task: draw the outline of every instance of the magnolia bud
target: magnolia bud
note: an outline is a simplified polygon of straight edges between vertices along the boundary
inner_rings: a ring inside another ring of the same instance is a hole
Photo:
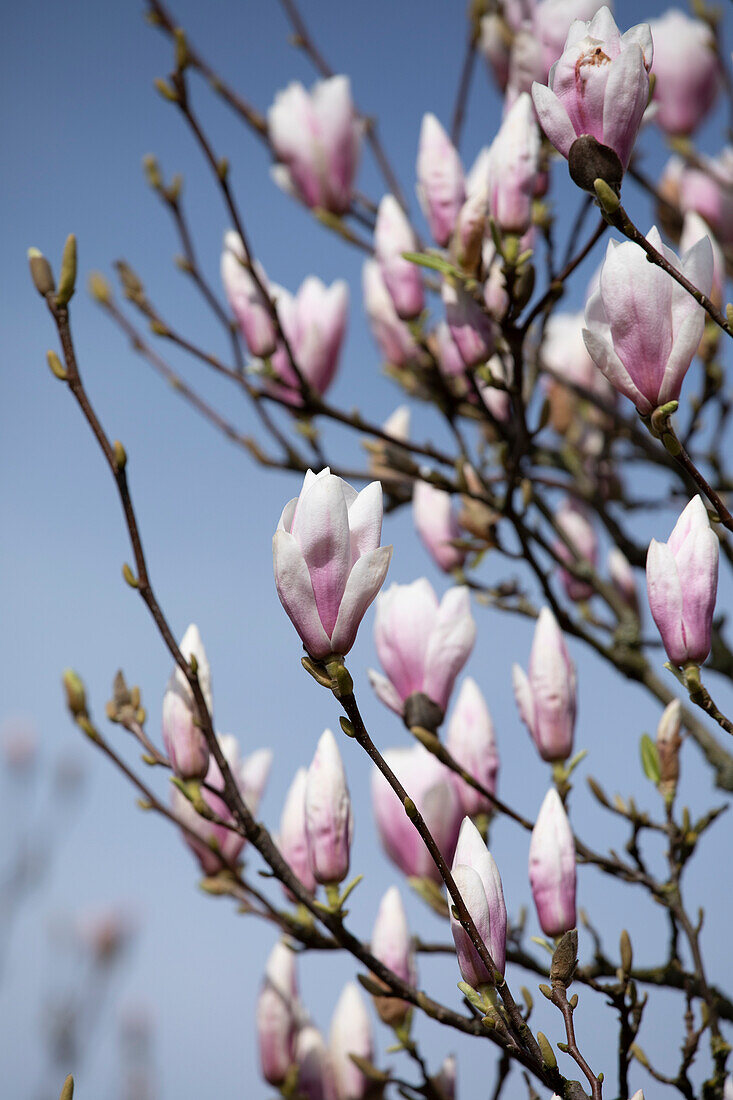
[[[331,884],[341,883],[348,873],[353,826],[351,803],[342,761],[334,735],[330,730],[325,730],[320,739],[307,775],[305,794],[305,827],[310,863],[314,878],[318,883]]]
[[[335,1008],[330,1029],[329,1049],[338,1100],[363,1100],[369,1090],[369,1080],[352,1060],[351,1054],[370,1062],[374,1055],[374,1045],[371,1021],[362,995],[356,983],[350,981],[344,988]]]

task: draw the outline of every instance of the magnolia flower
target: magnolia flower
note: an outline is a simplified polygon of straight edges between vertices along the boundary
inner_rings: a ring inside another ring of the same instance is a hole
[[[576,925],[576,867],[574,839],[566,813],[557,790],[553,787],[547,792],[532,832],[529,853],[529,873],[531,888],[540,924],[546,936],[558,936]]]
[[[647,584],[650,609],[670,661],[678,667],[688,663],[701,664],[709,654],[711,645],[712,620],[716,599],[718,579],[719,541],[710,526],[707,511],[701,497],[695,496],[682,512],[667,542],[651,541],[647,557]]]
[[[599,285],[586,305],[584,338],[588,352],[613,386],[631,400],[641,414],[648,415],[657,407],[679,397],[683,380],[697,349],[704,328],[704,313],[693,297],[664,271],[648,261],[642,249],[632,242],[619,243],[610,240],[600,275]],[[663,245],[657,229],[653,227],[647,236],[649,243],[706,295],[710,294],[713,272],[712,248],[707,238],[700,240],[679,260],[672,250]]]
[[[702,157],[700,166],[688,165],[678,157],[672,157],[665,168],[659,187],[662,196],[685,213],[691,211],[698,213],[712,229],[715,235],[723,245],[733,245],[733,147],[727,146],[714,158]]]
[[[209,748],[203,731],[198,723],[192,691],[181,669],[176,666],[168,683],[163,701],[162,728],[163,740],[174,774],[185,780],[205,778],[209,765]],[[186,630],[179,647],[184,658],[190,662],[192,658],[196,661],[198,678],[209,714],[213,715],[210,668],[198,627],[192,623]]]
[[[256,1018],[260,1059],[263,1077],[270,1084],[276,1086],[283,1084],[290,1067],[295,1062],[295,1044],[298,1021],[298,991],[295,953],[279,940],[269,956],[262,988],[258,999]]]
[[[375,645],[386,677],[370,669],[369,678],[380,700],[399,714],[405,716],[405,705],[413,695],[424,695],[444,714],[456,678],[471,652],[476,637],[476,626],[471,614],[469,593],[465,587],[454,587],[447,592],[439,604],[433,588],[424,577],[407,586],[394,584],[378,598],[375,625]]]
[[[415,252],[418,247],[417,238],[408,219],[400,205],[392,195],[385,195],[379,204],[374,233],[375,256],[379,264],[384,283],[392,299],[399,318],[408,319],[416,317],[423,310],[424,294],[419,267],[403,257],[403,252]]]
[[[384,751],[383,757],[396,776],[408,791],[446,860],[452,859],[461,821],[461,807],[448,769],[419,743],[410,748],[398,748]],[[380,839],[387,855],[406,876],[428,878],[437,883],[442,881],[430,854],[410,819],[406,816],[403,804],[380,771],[375,767],[372,774],[372,803]]]
[[[627,167],[648,100],[649,76],[653,55],[651,35],[648,24],[639,24],[621,36],[609,8],[603,6],[589,22],[576,21],[570,28],[563,53],[550,72],[548,86],[535,82],[532,87],[532,96],[540,123],[552,144],[567,159],[577,138],[589,136],[616,153],[622,170]]]
[[[341,883],[348,873],[353,827],[351,802],[342,761],[333,733],[328,729],[322,734],[307,774],[305,793],[305,831],[309,860],[314,878],[318,883],[332,884]]]
[[[485,362],[493,350],[495,341],[492,321],[483,307],[461,283],[446,277],[442,282],[441,295],[445,309],[446,322],[456,346],[466,367],[473,367]]]
[[[539,165],[540,137],[530,96],[522,92],[508,112],[491,146],[489,161],[489,209],[492,217],[502,232],[521,236],[530,226]]]
[[[171,791],[171,805],[178,820],[185,828],[183,838],[197,857],[205,875],[214,875],[226,865],[235,863],[245,843],[244,838],[235,830],[208,820],[197,813],[189,799],[174,786]],[[243,800],[252,814],[256,814],[272,763],[272,751],[261,748],[242,761],[237,739],[230,735],[218,735],[217,739]],[[224,799],[208,788],[224,792],[224,781],[216,761],[212,755],[201,793],[203,799],[214,813],[224,821],[234,824],[234,818]]]
[[[447,727],[446,748],[459,764],[491,793],[495,793],[499,764],[499,760],[493,724],[486,702],[476,682],[467,676],[463,681]],[[487,798],[468,784],[458,775],[451,773],[464,814],[472,817],[480,813],[490,813],[494,804]]]
[[[342,279],[328,287],[313,275],[303,281],[295,297],[281,287],[273,288],[278,318],[301,376],[320,395],[325,394],[335,377],[346,327],[348,308],[348,286]],[[270,361],[277,380],[270,384],[275,391],[293,405],[301,405],[300,382],[284,344],[280,342]]]
[[[292,190],[308,207],[321,207],[338,214],[346,212],[350,207],[353,182],[358,162],[362,127],[355,113],[348,77],[338,75],[316,83],[309,92],[297,81],[278,93],[268,112],[268,133],[276,158],[280,163],[282,179],[278,178],[286,190]]]
[[[465,560],[466,552],[452,545],[452,541],[461,538],[461,531],[453,508],[451,494],[425,481],[416,480],[413,487],[412,510],[415,527],[421,540],[439,568],[446,572],[461,566]]]
[[[639,611],[638,602],[638,597],[633,569],[622,551],[617,547],[613,547],[608,551],[607,563],[610,580],[624,602],[630,608],[638,615]]]
[[[594,569],[597,563],[598,545],[596,533],[588,519],[586,510],[571,500],[565,499],[556,513],[556,522],[577,553],[579,559],[578,563],[573,553],[566,543],[559,539],[554,543],[553,548],[561,560],[569,564],[579,564],[586,563]],[[560,578],[567,596],[574,601],[582,601],[590,599],[594,592],[593,586],[579,579],[566,569],[560,569]]]
[[[503,975],[505,966],[507,914],[500,875],[494,859],[473,822],[467,816],[463,821],[453,860],[451,872],[457,887],[499,974]],[[475,988],[485,984],[494,984],[494,978],[479,955],[470,938],[451,908],[451,928],[460,970],[464,981]]]
[[[267,358],[275,351],[277,340],[272,308],[268,303],[265,295],[269,290],[266,274],[258,262],[253,265],[259,280],[259,287],[246,263],[246,256],[241,237],[234,231],[228,231],[224,237],[224,246],[221,258],[221,277],[227,299],[251,354],[257,358]]]
[[[295,1050],[296,1063],[298,1068],[297,1081],[297,1092],[307,1100],[340,1100],[337,1094],[331,1058],[323,1037],[316,1027],[311,1024],[307,1024],[298,1031]]]
[[[384,582],[393,547],[380,547],[382,516],[382,489],[377,481],[358,492],[327,468],[317,475],[308,470],[300,494],[285,506],[273,539],[273,558],[276,586],[280,600],[311,657],[324,658],[332,654],[345,655],[353,646],[361,619]]]
[[[699,241],[706,237],[710,242],[713,256],[713,270],[712,287],[710,296],[712,300],[718,307],[722,306],[726,275],[725,258],[718,242],[711,229],[700,215],[691,210],[685,213],[682,231],[679,244],[680,250],[684,255]]]
[[[654,50],[653,74],[655,78],[653,98],[657,108],[654,118],[662,130],[668,135],[689,135],[701,124],[712,106],[720,85],[720,65],[716,51],[714,34],[709,24],[698,19],[693,19],[680,10],[672,9],[659,18],[650,21]]]
[[[305,806],[307,770],[301,767],[297,771],[286,796],[280,823],[280,829],[277,842],[283,857],[308,893],[314,894],[316,885],[311,866],[305,829]],[[289,891],[285,887],[286,893],[290,896]]]
[[[397,887],[391,886],[382,898],[372,932],[370,945],[371,953],[385,966],[409,985],[414,986],[417,980],[414,952],[404,907]],[[403,1023],[410,1008],[409,1003],[392,997],[375,997],[375,1008],[383,1022],[395,1027]]]
[[[329,1049],[338,1100],[362,1100],[368,1093],[370,1081],[354,1062],[351,1056],[355,1055],[371,1063],[374,1055],[374,1041],[371,1020],[358,985],[352,981],[346,984],[334,1009],[329,1038]]]
[[[572,752],[577,703],[576,674],[561,631],[550,608],[543,608],[539,614],[530,655],[528,675],[516,663],[513,667],[514,692],[521,719],[529,730],[542,758],[550,762],[567,759]]]
[[[419,200],[434,239],[439,246],[447,245],[453,232],[458,215],[465,198],[464,175],[459,155],[437,118],[429,113],[424,116],[421,127],[417,161],[417,191]]]
[[[362,273],[362,284],[364,305],[373,337],[386,361],[396,367],[404,367],[414,362],[419,356],[419,349],[407,325],[398,315],[391,295],[387,289],[379,262],[370,259],[364,262]]]

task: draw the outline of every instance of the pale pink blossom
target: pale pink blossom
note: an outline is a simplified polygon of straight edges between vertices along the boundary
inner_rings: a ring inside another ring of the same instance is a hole
[[[162,724],[162,737],[174,773],[183,780],[202,779],[206,776],[209,765],[209,749],[205,735],[199,723],[192,692],[187,680],[180,668],[176,665],[166,688],[163,701]],[[179,647],[184,658],[190,662],[191,658],[196,661],[199,681],[209,714],[213,716],[210,668],[198,627],[192,623],[186,630]]]
[[[460,210],[465,198],[464,173],[459,155],[447,134],[435,115],[428,113],[423,118],[420,134],[417,161],[417,191],[419,200],[434,239],[439,246],[446,246],[451,238]]]
[[[451,869],[456,885],[499,974],[503,975],[505,966],[507,915],[501,880],[497,866],[483,839],[470,818],[466,817],[462,823]],[[488,970],[459,920],[455,917],[451,908],[451,928],[460,970],[464,981],[475,988],[487,983],[494,985],[494,975]]]
[[[570,27],[563,54],[550,70],[548,86],[535,82],[532,87],[532,96],[540,123],[550,141],[566,159],[576,138],[589,135],[616,153],[623,169],[627,167],[648,100],[649,76],[653,55],[652,40],[648,24],[640,24],[621,35],[609,9],[603,6],[588,23],[578,20]]]
[[[382,755],[417,807],[447,862],[452,858],[459,832],[462,815],[460,804],[448,769],[419,743],[409,748],[387,749]],[[386,854],[404,874],[411,877],[428,878],[437,883],[442,880],[429,852],[411,820],[407,816],[402,803],[380,771],[375,767],[372,773],[371,789],[373,809],[380,838]]]
[[[712,107],[721,83],[720,65],[716,51],[714,34],[709,24],[699,19],[694,19],[679,9],[670,9],[661,17],[650,21],[654,50],[653,74],[655,79],[653,98],[656,105],[655,121],[667,135],[689,135],[700,125]]]
[[[384,283],[391,297],[398,316],[403,319],[412,319],[422,311],[424,303],[423,285],[419,267],[403,257],[403,253],[417,251],[418,245],[415,233],[405,213],[394,196],[388,194],[383,197],[379,205],[374,233],[375,256],[379,264]]]
[[[529,878],[540,925],[546,936],[558,936],[576,925],[576,864],[574,839],[566,813],[557,790],[552,786],[545,796],[532,833],[529,851]]]
[[[270,291],[265,271],[257,261],[253,265],[259,280],[259,287],[245,261],[246,257],[241,239],[235,231],[228,231],[224,237],[224,246],[221,258],[221,277],[227,299],[251,354],[257,358],[267,358],[275,351],[277,340],[272,311],[265,296]]]
[[[300,494],[285,506],[273,539],[273,558],[276,586],[280,600],[311,657],[323,658],[333,654],[345,655],[353,646],[361,619],[384,582],[392,551],[392,547],[380,547],[383,505],[381,485],[374,481],[359,493],[326,468],[317,475],[310,471],[306,474]]]
[[[386,361],[396,367],[406,367],[419,358],[419,348],[408,326],[398,315],[392,298],[385,283],[379,263],[372,259],[365,261],[362,271],[362,283],[364,306],[374,339]]]
[[[460,538],[462,533],[459,526],[450,493],[422,480],[416,480],[413,488],[412,509],[414,525],[422,542],[439,568],[448,573],[462,565],[466,557],[466,551],[452,545],[452,541]]]
[[[339,884],[348,874],[353,828],[353,818],[350,797],[340,752],[333,733],[328,729],[322,734],[307,774],[305,793],[305,832],[310,864],[314,879],[320,883]]]
[[[286,796],[280,823],[280,829],[277,842],[282,855],[307,892],[314,894],[316,884],[311,867],[305,830],[305,801],[307,770],[302,767],[297,771]],[[286,893],[290,896],[289,892],[286,888]]]
[[[666,272],[646,259],[645,253],[635,243],[610,241],[601,270],[598,289],[590,297],[585,311],[586,327],[583,334],[588,352],[614,387],[633,402],[640,413],[649,414],[657,407],[679,397],[683,381],[702,336],[705,315],[701,305]],[[672,250],[663,245],[657,229],[653,226],[646,240],[703,293],[709,296],[713,275],[713,256],[710,241],[704,237],[679,259]]]
[[[484,697],[475,681],[467,676],[463,681],[448,724],[446,747],[456,761],[491,793],[495,793],[499,766],[499,759],[493,722]],[[491,801],[464,781],[461,777],[452,773],[454,783],[459,796],[464,814],[472,817],[478,814],[491,812],[493,805]]]
[[[569,655],[563,635],[551,610],[545,607],[539,613],[530,655],[528,675],[516,663],[513,667],[513,680],[515,696],[521,719],[527,727],[542,758],[550,762],[567,759],[572,752],[577,705],[577,691],[575,667]]]
[[[358,163],[362,128],[352,102],[349,79],[338,75],[315,83],[309,93],[299,82],[294,82],[277,94],[267,116],[269,137],[282,172],[287,170],[286,189],[291,189],[308,207],[321,207],[337,214],[347,211],[351,203],[353,183]]]
[[[647,584],[650,609],[670,661],[678,667],[688,663],[701,664],[707,657],[711,647],[712,619],[716,601],[718,578],[719,540],[711,528],[705,506],[701,498],[696,495],[682,512],[667,542],[651,541],[647,557]]]
[[[357,984],[352,981],[346,984],[334,1009],[329,1038],[329,1050],[338,1100],[362,1100],[367,1095],[370,1085],[369,1079],[352,1060],[351,1055],[355,1055],[371,1063],[374,1057],[374,1041],[372,1023],[363,997]]]
[[[280,323],[301,376],[321,396],[325,394],[333,382],[338,366],[341,348],[345,334],[348,312],[348,285],[341,279],[328,287],[316,276],[308,276],[294,296],[282,287],[273,287],[272,291]],[[280,340],[270,362],[276,379],[269,383],[271,388],[291,404],[298,406],[302,403],[300,382],[284,343]]]
[[[445,711],[455,680],[470,655],[476,637],[476,626],[471,613],[469,593],[465,587],[450,588],[439,604],[433,588],[424,577],[408,585],[393,585],[378,598],[374,633],[377,652],[386,677],[370,670],[370,681],[380,699],[399,714],[403,714],[406,701],[414,694],[426,695],[441,711]]]

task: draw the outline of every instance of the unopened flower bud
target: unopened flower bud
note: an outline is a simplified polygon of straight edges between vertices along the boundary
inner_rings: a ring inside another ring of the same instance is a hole
[[[281,853],[293,872],[308,892],[314,894],[316,885],[311,867],[305,830],[305,800],[307,773],[306,768],[299,768],[287,793],[280,823],[278,843]],[[288,897],[290,892],[285,888]]]
[[[397,887],[393,886],[387,890],[381,901],[372,933],[371,953],[389,969],[407,983],[414,986],[417,980],[416,968],[412,943],[404,907]],[[375,1007],[382,1021],[392,1027],[396,1027],[403,1023],[409,1010],[409,1003],[393,997],[375,997]]]
[[[325,730],[321,737],[307,775],[305,795],[305,827],[310,863],[315,880],[320,883],[333,884],[342,882],[348,873],[353,826],[351,803],[342,761],[334,735],[330,730]]]
[[[577,703],[577,692],[575,668],[556,620],[549,608],[543,608],[538,618],[530,656],[528,675],[516,664],[513,668],[514,692],[521,718],[529,730],[543,759],[549,761],[565,760],[572,752]]]
[[[446,747],[456,761],[491,793],[495,792],[499,765],[499,760],[493,724],[486,702],[476,682],[467,676],[461,686],[448,726]],[[494,804],[459,777],[451,772],[464,814],[471,817],[492,811]]]
[[[679,777],[679,750],[682,744],[681,731],[681,702],[676,699],[667,705],[662,715],[657,729],[656,740],[656,746],[659,760],[660,772],[659,790],[665,798],[673,798]]]
[[[364,999],[356,983],[352,981],[346,984],[334,1009],[329,1038],[329,1049],[338,1100],[363,1100],[369,1089],[369,1080],[353,1061],[351,1054],[370,1062],[374,1059],[374,1043],[372,1025]]]
[[[415,480],[413,491],[412,511],[415,527],[424,545],[440,569],[447,573],[462,565],[466,557],[466,551],[452,545],[453,540],[461,538],[461,532],[453,507],[451,494],[423,480]]]
[[[711,529],[706,508],[701,498],[696,495],[684,509],[666,543],[651,540],[647,558],[647,585],[650,608],[669,658],[674,665],[681,666],[689,662],[700,665],[706,658],[711,649],[712,621],[716,598],[718,579],[719,539]]]
[[[297,1028],[297,1014],[298,992],[295,953],[279,940],[273,949],[268,959],[264,980],[258,1000],[256,1017],[260,1060],[263,1078],[271,1085],[278,1086],[284,1083],[289,1069],[295,1060],[295,1043]]]
[[[470,818],[464,818],[452,864],[452,873],[460,893],[498,972],[503,976],[505,964],[507,915],[501,880],[497,866],[483,839]],[[494,984],[494,975],[488,971],[462,925],[451,912],[451,927],[463,980],[475,988],[486,983]]]
[[[557,791],[553,786],[545,797],[532,833],[529,854],[529,877],[539,921],[544,933],[549,936],[557,936],[576,925],[576,867],[574,839],[567,816]]]

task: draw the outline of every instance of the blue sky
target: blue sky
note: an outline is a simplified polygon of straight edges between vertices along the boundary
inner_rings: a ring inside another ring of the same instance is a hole
[[[117,667],[141,687],[154,735],[170,663],[142,604],[120,578],[129,551],[113,485],[77,408],[43,363],[54,340],[51,324],[26,275],[25,250],[35,244],[56,262],[68,231],[79,236],[80,278],[72,316],[82,371],[104,425],[127,446],[131,482],[156,591],[179,637],[191,620],[198,622],[212,663],[218,727],[239,737],[244,751],[271,744],[276,758],[261,814],[274,829],[294,768],[309,761],[322,728],[338,725],[333,703],[299,668],[299,643],[276,598],[271,571],[271,535],[284,502],[298,490],[291,477],[263,471],[195,416],[133,353],[85,293],[86,275],[123,256],[139,271],[161,312],[222,356],[227,346],[171,259],[178,250],[172,227],[142,177],[141,158],[154,151],[166,175],[184,172],[184,199],[204,268],[215,284],[226,214],[185,128],[151,86],[170,66],[169,46],[144,20],[138,3],[52,5],[34,0],[5,12],[4,106],[4,362],[0,456],[3,527],[2,716],[26,716],[38,726],[44,761],[73,750],[84,762],[89,777],[45,888],[15,927],[0,996],[0,1065],[13,1096],[32,1096],[39,1082],[39,1002],[62,965],[49,933],[59,915],[115,901],[140,922],[138,941],[81,1066],[78,1096],[114,1100],[121,1095],[116,1025],[124,1006],[144,1004],[153,1021],[159,1097],[269,1095],[257,1076],[253,1021],[255,994],[273,933],[196,890],[197,868],[173,830],[139,811],[124,780],[80,741],[63,710],[59,674],[69,664],[82,673],[99,720]],[[312,0],[305,9],[316,38],[335,69],[349,73],[361,109],[379,116],[382,136],[408,193],[412,193],[417,133],[425,109],[449,123],[465,36],[460,4],[375,1],[367,6]],[[383,376],[360,309],[360,255],[325,233],[270,183],[264,148],[196,81],[198,107],[218,151],[230,158],[233,182],[257,253],[272,279],[294,289],[307,273],[351,283],[351,321],[333,401],[384,420],[400,397]],[[290,79],[313,80],[309,62],[288,44],[288,27],[277,4],[179,1],[174,8],[195,44],[261,110]],[[590,749],[584,770],[658,811],[656,797],[638,768],[638,734],[655,728],[659,710],[635,687],[620,688],[608,670],[574,645],[580,680],[578,746]],[[531,626],[478,607],[479,640],[467,670],[479,681],[494,715],[502,758],[501,793],[533,816],[549,781],[513,708],[509,675],[512,661],[527,663]],[[354,871],[367,875],[351,906],[354,928],[368,935],[381,894],[396,878],[375,843],[369,803],[367,765],[351,742],[342,746],[355,806]],[[638,954],[659,962],[661,921],[651,902],[580,870],[579,903],[600,915],[611,953],[623,926],[631,931]],[[728,929],[729,885],[714,854],[730,826],[723,821],[705,844],[689,881],[708,909],[704,937],[710,949]],[[530,904],[529,929],[537,932],[526,876],[527,837],[499,821],[491,837],[511,913]],[[374,660],[369,616],[350,660],[367,723],[382,747],[407,742],[399,722],[370,696],[365,670]],[[305,958],[302,969],[303,998],[323,1027],[351,968],[347,959]],[[481,63],[476,71],[462,151],[467,165],[498,128],[499,100]],[[406,512],[386,524],[386,538],[396,545],[390,580],[405,582],[425,573],[441,592],[447,586],[413,536]],[[492,1070],[494,1049],[430,1027],[431,1066],[453,1049],[460,1054],[464,1096]],[[582,833],[598,846],[621,845],[624,835],[594,805],[579,780],[573,802]],[[676,1047],[683,1012],[679,997],[658,996],[665,1015],[640,1036],[650,1053]],[[613,1071],[600,1034],[602,1015],[581,992],[580,1039],[592,1064]],[[249,411],[195,364],[171,358],[247,431],[253,428]],[[709,806],[712,791],[693,747],[685,753],[684,796],[696,810]],[[454,964],[435,960],[423,963],[423,983],[442,1000],[458,1003]],[[447,933],[403,888],[412,922],[429,939]],[[555,166],[560,225],[566,230],[577,198]],[[358,182],[363,190],[379,198],[381,185],[367,153]],[[558,1022],[543,1003],[535,1008],[538,1026],[559,1040]],[[8,796],[0,812],[11,846],[18,811]],[[137,755],[123,731],[110,727],[109,736],[132,763]],[[620,26],[635,22],[643,12],[627,1],[616,8]],[[570,302],[580,303],[594,260],[574,280]],[[637,192],[626,203],[645,228],[650,212]],[[426,417],[415,433],[440,439],[440,429]],[[651,136],[649,169],[660,165],[661,141]],[[342,431],[328,432],[326,439],[359,454]],[[667,535],[642,516],[639,537]],[[730,960],[721,960],[716,980],[731,978]],[[665,10],[656,0],[642,14]],[[650,1080],[639,1069],[634,1088]],[[390,1038],[379,1025],[382,1050]]]

